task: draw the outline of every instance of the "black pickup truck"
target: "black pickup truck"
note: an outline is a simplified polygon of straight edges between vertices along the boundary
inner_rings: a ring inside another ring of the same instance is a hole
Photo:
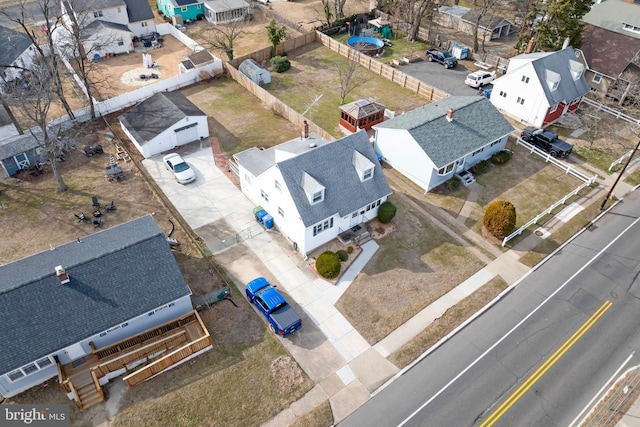
[[[563,159],[569,156],[572,150],[573,146],[565,141],[559,139],[557,134],[547,130],[531,127],[526,127],[521,134],[521,138],[525,141],[548,153],[553,157],[561,158]]]

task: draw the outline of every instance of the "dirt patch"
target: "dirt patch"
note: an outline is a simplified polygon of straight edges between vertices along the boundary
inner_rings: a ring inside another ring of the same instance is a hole
[[[270,367],[271,373],[279,390],[286,393],[290,393],[296,390],[304,381],[304,375],[298,364],[289,356],[280,356],[271,363]]]

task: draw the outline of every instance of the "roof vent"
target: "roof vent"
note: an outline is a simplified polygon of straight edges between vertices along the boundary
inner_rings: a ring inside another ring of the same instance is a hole
[[[448,122],[454,121],[453,120],[454,110],[451,108],[449,108],[448,112],[447,110],[446,118]]]
[[[65,284],[70,282],[70,280],[68,274],[64,269],[62,266],[56,266],[55,269],[56,274],[60,282],[60,284]]]
[[[316,148],[317,146],[317,144],[315,143],[310,143],[309,146],[309,148]]]

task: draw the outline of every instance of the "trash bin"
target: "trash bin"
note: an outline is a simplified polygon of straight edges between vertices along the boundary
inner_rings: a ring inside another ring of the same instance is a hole
[[[263,216],[262,221],[266,229],[270,229],[273,228],[273,218],[271,215],[267,214]]]
[[[467,59],[469,54],[469,48],[462,45],[455,45],[451,48],[451,52],[454,57],[460,60],[465,59]]]

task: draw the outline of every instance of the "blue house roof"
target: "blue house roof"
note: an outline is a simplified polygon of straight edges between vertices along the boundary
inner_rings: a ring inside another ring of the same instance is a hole
[[[0,341],[4,344],[0,356],[0,373],[5,373],[168,303],[191,294],[162,232],[150,215],[116,226],[0,267]],[[62,266],[69,275],[70,283],[61,284],[55,273],[56,266]]]
[[[416,142],[439,169],[512,132],[513,128],[497,109],[485,97],[473,96],[451,96],[408,112],[374,126],[374,129],[382,128],[407,130]],[[453,109],[453,120],[449,122],[446,117],[448,109]]]

